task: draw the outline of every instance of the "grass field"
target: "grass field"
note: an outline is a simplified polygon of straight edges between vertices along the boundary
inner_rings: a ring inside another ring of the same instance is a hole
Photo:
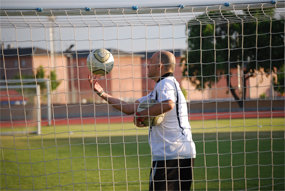
[[[150,150],[148,144],[148,130],[136,128],[131,124],[95,124],[89,125],[54,126],[42,128],[42,135],[29,135],[17,134],[16,132],[30,131],[26,128],[2,128],[0,133],[15,132],[14,136],[1,136],[0,170],[1,178],[1,185],[0,190],[87,190],[148,190],[149,173],[151,161]],[[197,149],[197,157],[195,162],[193,190],[247,190],[285,190],[284,177],[285,118],[261,118],[256,119],[208,120],[191,122],[193,136]]]

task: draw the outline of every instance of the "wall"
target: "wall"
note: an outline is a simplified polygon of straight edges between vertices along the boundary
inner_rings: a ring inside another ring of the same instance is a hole
[[[120,57],[117,57],[117,55],[114,55],[115,62],[114,67],[110,74],[112,79],[111,84],[112,89],[111,94],[116,97],[120,98],[126,101],[132,101],[142,97],[142,86],[141,57],[139,56],[131,55],[133,56],[128,55],[124,56],[125,55],[120,55]]]
[[[5,56],[5,62],[3,62],[2,57],[0,64],[1,62],[0,69],[0,78],[1,80],[8,79],[13,79],[17,76],[21,75],[34,75],[33,71],[32,58],[29,56],[22,56],[18,58],[17,56]]]
[[[45,56],[34,56],[33,63],[33,68],[34,72],[41,66],[45,67],[44,68],[45,74],[47,79],[50,74],[50,72],[54,70],[56,73],[57,77],[57,81],[60,81],[60,83],[56,90],[52,91],[52,103],[56,104],[57,103],[68,103],[69,101],[68,92],[70,92],[69,85],[68,69],[67,64],[67,58],[61,55],[55,55],[55,60],[54,65],[53,67],[48,56],[44,55]],[[44,93],[46,92],[41,92]]]
[[[268,97],[272,97],[273,95],[272,86],[271,81],[272,83],[272,76],[261,72],[257,72],[257,75],[249,79],[250,83],[249,94],[250,92],[250,98],[260,98],[260,96]]]
[[[104,90],[114,96],[119,97],[127,101],[136,99],[142,96],[141,73],[141,58],[139,55],[121,54],[113,54],[115,62],[114,61],[114,66],[111,72],[105,76],[99,77],[97,75],[97,80]],[[74,59],[70,60],[69,69],[69,73],[70,79],[69,84],[70,90],[74,89],[74,99],[72,103],[79,103],[92,102],[101,103],[105,101],[97,96],[91,88],[87,80],[88,76],[90,72],[87,66],[86,61],[88,54],[84,57],[83,54]],[[69,93],[71,96],[71,90]]]
[[[51,69],[55,71],[57,76],[57,80],[60,81],[60,84],[56,90],[52,92],[52,103],[68,103],[68,96],[65,95],[69,92],[68,81],[68,76],[67,69],[68,71],[67,62],[67,58],[61,55],[55,55],[55,60],[54,67],[52,67],[49,56],[45,55],[39,55],[32,56],[19,56],[19,60],[17,56],[10,56],[12,57],[6,56],[5,58],[5,69],[4,64],[2,61],[1,64],[0,71],[1,79],[13,79],[17,76],[22,75],[20,76],[28,75],[34,78],[36,74],[37,70],[40,66],[43,66],[45,73],[45,78],[49,77]],[[41,90],[42,95],[46,94],[46,91]],[[46,99],[42,99],[43,102]]]
[[[187,90],[188,92],[188,100],[194,101],[197,100],[208,100],[212,99],[221,100],[229,100],[233,98],[232,94],[231,93],[228,88],[226,75],[220,75],[217,79],[217,83],[212,84],[211,88],[207,86],[204,89],[200,90],[196,89],[194,85],[188,80],[186,78],[182,79],[181,84],[181,86]],[[241,96],[241,91],[239,91],[238,84],[238,79],[237,70],[235,69],[231,69],[231,76],[230,80],[232,87],[240,98]],[[251,97],[249,92],[250,88],[249,88],[252,82],[249,79],[246,83],[247,85],[246,98],[257,98],[255,97]],[[240,80],[241,86],[240,86],[242,89],[242,80]]]

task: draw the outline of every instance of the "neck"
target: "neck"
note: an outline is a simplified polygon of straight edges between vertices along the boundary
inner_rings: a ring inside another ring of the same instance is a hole
[[[160,77],[156,79],[156,83],[157,83],[165,78],[169,76],[173,76],[173,73],[171,72],[166,72],[162,74],[161,77]]]

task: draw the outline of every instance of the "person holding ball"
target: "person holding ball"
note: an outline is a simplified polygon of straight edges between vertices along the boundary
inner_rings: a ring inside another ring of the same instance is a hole
[[[148,77],[156,82],[154,90],[147,95],[135,101],[135,103],[127,103],[105,92],[98,82],[95,77],[88,76],[88,80],[92,89],[103,99],[105,100],[115,108],[126,114],[130,115],[134,114],[134,122],[136,126],[141,127],[149,126],[149,144],[151,149],[152,159],[152,167],[150,173],[149,190],[190,190],[192,181],[192,168],[194,164],[194,158],[196,158],[196,149],[195,144],[192,138],[191,127],[188,118],[187,103],[178,83],[173,75],[175,68],[175,57],[171,52],[165,51],[160,51],[153,54],[148,65]],[[140,109],[140,103],[151,103],[147,109]],[[154,117],[164,115],[159,124],[155,122]]]

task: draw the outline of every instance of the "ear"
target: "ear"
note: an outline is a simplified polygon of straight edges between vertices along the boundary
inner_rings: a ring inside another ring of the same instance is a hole
[[[165,69],[165,67],[162,62],[161,64],[160,62],[159,66],[161,71],[164,71]]]
[[[161,68],[163,65],[161,62],[157,62],[159,63],[158,66],[159,67]]]

